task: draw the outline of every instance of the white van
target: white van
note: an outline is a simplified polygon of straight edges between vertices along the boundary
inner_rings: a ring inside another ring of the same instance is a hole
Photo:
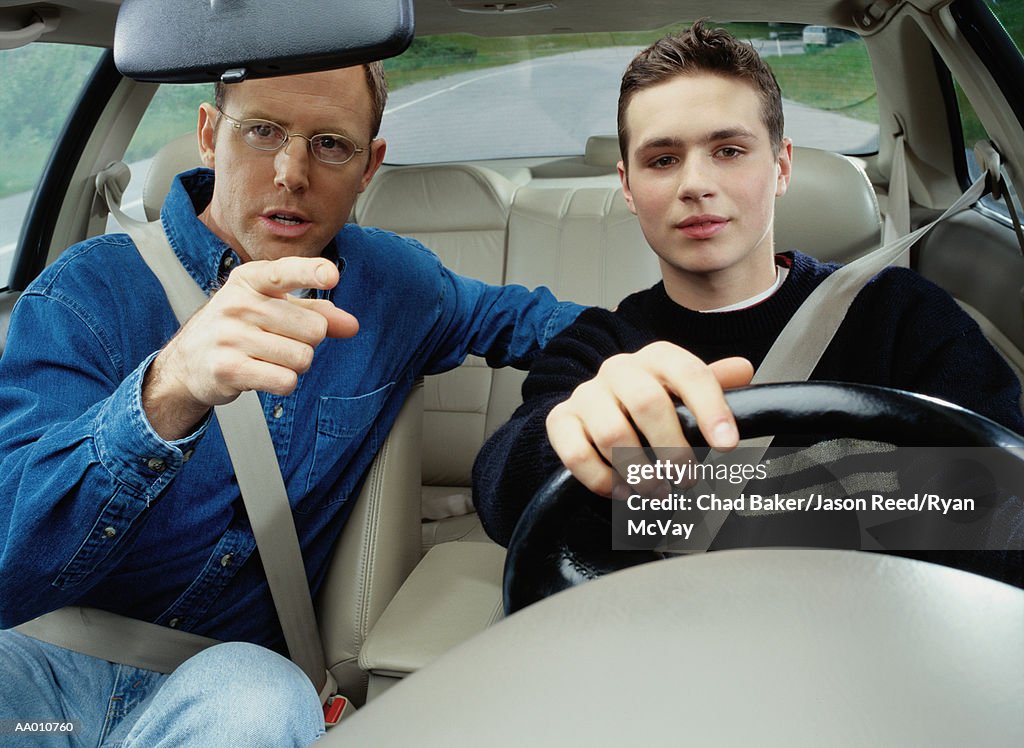
[[[818,25],[809,25],[804,27],[802,37],[803,45],[806,51],[807,47],[829,47],[840,44],[848,39],[853,38],[852,34],[842,29],[829,27]]]

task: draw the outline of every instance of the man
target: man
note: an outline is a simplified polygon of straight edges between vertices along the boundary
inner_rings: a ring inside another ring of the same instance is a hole
[[[642,437],[654,448],[678,449],[686,445],[671,402],[700,366],[683,348],[710,364],[718,380],[705,376],[707,389],[746,383],[794,312],[822,280],[837,268],[797,252],[774,253],[774,202],[785,195],[792,173],[792,143],[784,137],[780,90],[769,68],[750,46],[698,22],[688,31],[664,38],[636,56],[623,76],[619,102],[620,175],[624,197],[660,262],[663,282],[625,299],[615,312],[590,308],[545,349],[523,386],[524,403],[483,448],[474,467],[474,496],[485,530],[497,541],[506,545],[528,499],[562,463],[591,491],[610,497],[626,486],[611,466],[613,449],[640,446]],[[896,387],[952,400],[1024,433],[1019,382],[974,324],[945,293],[907,269],[888,269],[863,288],[810,378]],[[700,421],[713,447],[736,442],[730,421]],[[764,527],[775,522],[764,517],[748,522],[733,515],[729,522]]]
[[[0,720],[76,720],[79,730],[72,738],[90,745],[306,745],[324,731],[319,699],[305,676],[285,657],[281,632],[223,441],[210,409],[248,390],[260,390],[314,595],[367,469],[416,378],[456,367],[468,353],[484,355],[492,365],[526,365],[547,339],[575,317],[578,307],[558,304],[547,291],[492,287],[451,273],[422,245],[380,230],[343,224],[357,194],[366,188],[385,156],[385,142],[377,137],[386,91],[381,65],[375,65],[219,86],[216,104],[199,110],[198,139],[205,168],[178,176],[163,208],[162,221],[175,254],[211,299],[180,329],[155,279],[126,235],[99,236],[71,248],[22,295],[12,316],[6,352],[0,364],[0,627],[7,629],[68,604],[98,608],[230,642],[204,651],[169,676],[91,658],[9,631],[0,632]]]

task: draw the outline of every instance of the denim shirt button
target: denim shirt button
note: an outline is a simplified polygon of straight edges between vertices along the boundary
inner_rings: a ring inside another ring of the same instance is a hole
[[[108,538],[112,538],[116,536],[117,532],[116,528],[112,526],[107,526],[103,531],[104,536]]]
[[[222,567],[226,567],[230,566],[233,560],[233,554],[227,553],[220,558],[220,563]]]
[[[169,620],[167,625],[171,628],[175,628],[179,625],[180,621],[180,619],[176,617]]]
[[[230,252],[226,252],[222,258],[220,265],[220,274],[223,276],[227,276],[236,264],[235,258]]]
[[[154,457],[147,460],[147,467],[151,470],[158,473],[162,473],[167,467],[165,462],[162,458]]]
[[[272,414],[275,419],[281,418],[284,412],[284,408],[281,404],[277,404],[273,409]]]
[[[182,458],[182,462],[187,462],[192,456],[194,452],[194,449],[188,449],[183,453]]]

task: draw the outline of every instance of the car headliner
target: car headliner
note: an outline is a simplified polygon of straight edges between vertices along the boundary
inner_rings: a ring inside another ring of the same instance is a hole
[[[866,17],[868,6],[878,5],[870,0],[792,0],[786,3],[767,3],[761,0],[561,0],[554,2],[531,0],[509,4],[521,7],[500,12],[493,10],[493,0],[414,0],[417,35],[466,33],[488,36],[536,35],[540,34],[655,29],[682,20],[680,13],[693,18],[708,16],[720,20],[765,20],[819,24],[854,29],[851,19]],[[59,12],[57,28],[45,34],[45,40],[111,46],[113,39],[113,30],[120,0],[59,0],[55,2],[0,0],[0,35],[5,30],[19,28],[31,20],[36,8]],[[915,5],[924,11],[944,4],[943,0],[921,0]],[[552,9],[521,12],[537,5],[553,5]]]

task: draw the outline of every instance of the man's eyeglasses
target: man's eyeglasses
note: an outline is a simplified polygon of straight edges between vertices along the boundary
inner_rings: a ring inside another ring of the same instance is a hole
[[[271,121],[260,119],[236,120],[218,108],[218,112],[238,131],[244,143],[252,148],[263,151],[276,151],[285,146],[293,136],[306,140],[313,155],[319,161],[329,164],[344,164],[351,160],[355,155],[366,151],[367,147],[361,147],[344,135],[329,133],[316,134],[311,138],[298,133],[289,133],[283,126]]]

